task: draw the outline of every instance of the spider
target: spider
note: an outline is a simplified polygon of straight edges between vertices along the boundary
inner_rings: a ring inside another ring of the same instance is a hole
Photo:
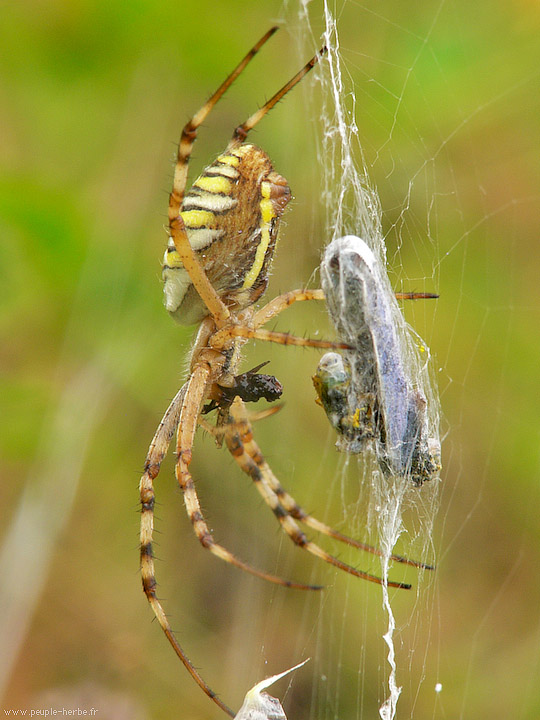
[[[154,483],[173,437],[176,432],[176,456],[175,475],[183,494],[186,510],[199,542],[218,558],[261,578],[286,587],[315,590],[321,587],[286,580],[250,566],[214,540],[203,514],[190,470],[194,437],[199,424],[214,434],[219,444],[223,441],[242,470],[249,476],[293,543],[336,567],[358,577],[381,584],[383,580],[344,563],[307,538],[298,523],[359,549],[381,556],[381,551],[340,533],[305,512],[283,488],[270,469],[252,435],[251,424],[244,403],[279,391],[279,384],[273,377],[257,374],[258,369],[238,375],[241,348],[250,338],[288,345],[348,349],[348,344],[300,338],[284,333],[268,331],[263,326],[295,302],[325,299],[322,290],[296,290],[282,294],[257,310],[254,306],[266,290],[270,265],[275,248],[279,222],[291,196],[287,181],[273,169],[269,156],[261,149],[245,141],[250,130],[312,69],[326,51],[324,47],[300,71],[244,123],[236,128],[226,150],[207,167],[186,193],[189,160],[199,128],[223,94],[278,28],[274,26],[261,38],[205,104],[183,128],[177,154],[172,191],[169,200],[169,240],[163,267],[165,306],[178,323],[199,325],[191,353],[189,377],[171,402],[149,447],[140,484],[141,517],[140,556],[143,590],[171,646],[201,689],[227,714],[235,716],[200,675],[178,642],[157,595],[152,544],[153,533]],[[210,426],[200,414],[215,409],[219,412],[215,426]],[[424,568],[429,566],[395,555],[391,559]],[[408,584],[388,581],[388,586],[410,589]]]

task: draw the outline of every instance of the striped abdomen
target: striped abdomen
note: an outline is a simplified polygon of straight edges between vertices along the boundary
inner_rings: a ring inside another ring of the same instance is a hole
[[[227,305],[242,308],[254,303],[263,293],[267,286],[269,268],[276,244],[279,220],[290,198],[290,190],[285,179],[274,171],[268,155],[262,149],[250,144],[245,144],[217,158],[193,184],[183,200],[181,214],[189,239],[212,285]],[[190,324],[198,322],[209,313],[193,287],[170,238],[164,260],[163,273],[166,308],[179,323]]]

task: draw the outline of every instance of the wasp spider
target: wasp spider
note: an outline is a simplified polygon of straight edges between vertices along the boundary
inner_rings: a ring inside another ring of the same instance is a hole
[[[377,555],[380,551],[339,533],[306,513],[282,487],[270,469],[253,438],[244,402],[278,392],[276,380],[256,373],[238,374],[241,347],[251,338],[283,344],[324,348],[349,348],[344,344],[304,339],[264,329],[265,324],[295,302],[324,298],[321,290],[296,290],[279,296],[258,310],[253,307],[266,290],[281,217],[291,197],[287,181],[274,170],[269,156],[261,149],[244,141],[250,130],[312,69],[326,49],[322,49],[289,82],[243,124],[237,127],[227,148],[186,191],[189,160],[198,130],[216,103],[277,28],[270,29],[182,130],[169,202],[169,241],[163,267],[165,306],[178,323],[199,325],[190,360],[190,375],[169,406],[150,445],[140,485],[141,516],[140,549],[143,591],[175,652],[202,690],[229,715],[234,715],[204,681],[176,639],[157,595],[152,546],[154,499],[154,482],[172,439],[176,432],[176,478],[183,492],[187,513],[199,542],[214,555],[239,568],[271,582],[300,589],[321,589],[287,580],[251,567],[215,541],[205,520],[190,471],[194,438],[197,426],[210,427],[200,416],[204,409],[218,408],[218,420],[212,431],[225,444],[243,471],[250,477],[293,543],[327,562],[359,578],[381,583],[380,579],[339,561],[306,537],[297,520],[316,531]],[[395,561],[426,567],[395,555]],[[389,582],[392,587],[409,588],[405,583]]]

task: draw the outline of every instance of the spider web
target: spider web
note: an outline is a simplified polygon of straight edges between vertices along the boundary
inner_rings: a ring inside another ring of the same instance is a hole
[[[441,2],[424,13],[422,34],[413,35],[411,28],[421,25],[402,16],[383,16],[381,10],[351,2],[335,3],[333,9],[326,3],[301,3],[299,10],[290,8],[291,33],[299,40],[301,58],[322,42],[328,46],[328,59],[316,73],[321,92],[305,91],[304,98],[315,136],[319,176],[314,181],[320,206],[326,211],[324,240],[317,247],[349,233],[362,237],[389,271],[394,290],[441,291],[441,299],[434,307],[404,306],[402,312],[419,334],[404,327],[400,315],[402,354],[409,373],[427,395],[431,429],[442,425],[442,435],[454,434],[454,442],[443,442],[443,481],[450,462],[453,488],[446,490],[446,508],[437,533],[435,529],[442,487],[437,481],[418,490],[399,482],[389,485],[370,457],[333,457],[338,469],[330,480],[325,476],[329,496],[341,497],[344,527],[390,552],[398,541],[400,552],[438,564],[437,572],[406,576],[414,587],[415,599],[359,587],[352,581],[340,581],[322,597],[316,629],[312,631],[310,611],[297,636],[309,636],[317,651],[299,643],[299,658],[304,651],[314,655],[314,687],[309,717],[424,717],[427,706],[435,717],[446,717],[445,704],[466,715],[472,685],[479,685],[474,668],[494,607],[501,607],[522,560],[517,550],[506,573],[495,586],[496,598],[484,616],[480,613],[471,650],[465,641],[464,656],[470,658],[460,686],[446,699],[445,658],[437,647],[447,618],[440,608],[449,602],[439,596],[438,575],[449,546],[455,547],[482,505],[492,444],[478,469],[479,487],[466,489],[461,480],[463,459],[455,444],[456,426],[469,425],[455,409],[452,429],[440,409],[436,384],[455,406],[471,406],[465,395],[466,380],[456,401],[452,375],[444,368],[447,361],[418,355],[421,335],[439,357],[460,346],[460,324],[468,318],[462,303],[472,297],[463,288],[470,273],[464,266],[472,237],[483,244],[482,226],[488,226],[497,237],[499,222],[516,234],[515,213],[537,201],[538,196],[511,186],[499,205],[493,203],[493,190],[486,171],[478,165],[471,143],[471,171],[476,180],[454,176],[458,166],[449,150],[459,137],[465,146],[477,133],[478,116],[490,116],[494,105],[505,104],[538,84],[537,70],[517,79],[510,73],[503,87],[489,87],[477,102],[455,101],[448,69],[442,70],[441,29],[447,22],[455,30],[456,44],[466,53],[468,34],[462,38],[457,5]],[[485,297],[479,301],[485,312],[471,345],[468,373],[480,360],[479,348],[487,342],[486,330],[495,302]],[[393,63],[385,57],[385,45],[393,41],[411,45],[407,64],[381,76],[378,66]],[[454,536],[442,544],[439,535],[454,511],[456,489],[470,500],[460,524],[452,524]],[[442,102],[438,94],[419,85],[429,62],[451,98]],[[503,351],[492,406],[502,413],[506,359]],[[448,102],[452,122],[442,125],[430,106],[430,91],[439,103]],[[424,137],[430,133],[406,105],[416,101],[436,128],[430,140]],[[378,116],[381,131],[375,140],[363,132],[362,118],[375,127],[372,115]],[[437,328],[438,307],[448,301],[452,307],[443,311],[446,334]],[[508,446],[499,428],[491,426],[487,434]],[[489,258],[486,263],[488,290],[496,274]],[[324,459],[332,457],[335,435],[330,433]],[[379,572],[394,578],[397,570],[383,562]],[[466,212],[470,196],[475,196],[477,214]],[[390,117],[378,111],[389,95]],[[362,23],[377,29],[375,43]],[[539,661],[538,645],[530,667]],[[516,311],[511,302],[502,312]],[[534,704],[533,694],[522,705]],[[350,634],[358,644],[351,650]],[[533,635],[538,636],[537,624],[533,621]]]
[[[325,224],[328,242],[345,235],[356,235],[366,241],[383,268],[387,264],[387,250],[383,230],[381,206],[377,192],[371,183],[356,119],[356,98],[354,89],[342,65],[338,23],[328,3],[324,2],[322,10],[324,21],[323,41],[328,49],[328,63],[324,63],[318,77],[321,88],[322,105],[319,109],[321,130],[317,142],[318,167],[322,169],[322,200],[327,212]],[[438,504],[438,478],[420,489],[412,486],[410,477],[384,476],[371,452],[340,458],[341,470],[340,483],[345,485],[356,473],[360,497],[355,508],[347,512],[355,525],[362,525],[361,513],[375,542],[383,551],[380,572],[385,581],[391,576],[389,558],[402,534],[410,532],[416,536],[415,550],[421,548],[422,558],[433,551],[431,541],[433,524]],[[429,436],[438,439],[439,415],[439,401],[427,347],[405,322],[387,280],[385,290],[391,301],[394,326],[398,334],[399,352],[405,371],[415,387],[420,388],[427,400]],[[378,641],[386,646],[386,668],[382,670],[381,686],[378,695],[379,716],[384,720],[396,717],[401,688],[399,684],[395,645],[396,621],[388,586],[381,587],[381,603],[387,621]],[[299,23],[305,27],[305,37],[313,37],[307,4],[302,4],[299,13]],[[343,681],[338,675],[333,707],[328,716],[337,716],[339,705],[339,689]],[[319,641],[323,647],[329,634],[321,621]],[[350,622],[351,616],[345,611],[342,629],[342,643],[346,635],[346,622]],[[424,580],[419,577],[417,582],[419,595]],[[363,701],[359,700],[358,715],[362,716]],[[365,691],[359,679],[359,695]]]

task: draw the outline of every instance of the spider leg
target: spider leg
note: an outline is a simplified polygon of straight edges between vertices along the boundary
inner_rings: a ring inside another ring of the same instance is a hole
[[[249,422],[253,423],[271,416],[282,410],[283,404],[275,404],[258,412],[251,412],[248,414]],[[217,427],[204,419],[205,418],[200,417],[198,422],[200,427],[206,432],[211,435],[218,438],[223,437],[228,430],[224,427]]]
[[[266,330],[261,327],[296,302],[311,300],[325,300],[324,292],[320,289],[310,290],[298,289],[279,295],[254,313],[251,319],[250,326],[237,325],[226,329],[222,333],[218,332],[212,337],[212,345],[218,349],[231,335],[238,337],[274,342],[279,344],[328,349],[350,349],[349,345],[343,343],[305,338],[299,338],[286,333],[275,332]],[[437,295],[429,293],[395,293],[397,299],[420,299],[437,298]]]
[[[170,220],[169,225],[170,235],[174,242],[177,253],[195,288],[211,314],[217,327],[223,327],[230,316],[230,311],[222,301],[209,280],[198,258],[189,241],[181,214],[171,217],[169,213]]]
[[[325,298],[324,291],[320,289],[309,290],[305,289],[298,289],[281,294],[276,297],[254,313],[252,320],[252,324],[254,328],[258,328],[262,326],[296,302],[302,301],[315,300],[323,301]],[[439,297],[437,294],[429,293],[403,292],[396,292],[395,297],[402,300],[435,299]]]
[[[172,438],[177,428],[180,417],[180,411],[188,388],[185,384],[174,398],[166,412],[151,443],[145,463],[145,470],[140,483],[141,515],[140,542],[140,558],[143,589],[159,623],[177,655],[200,688],[223,710],[232,717],[236,714],[224,703],[206,683],[192,663],[178,642],[162,606],[156,595],[156,585],[153,552],[152,548],[154,507],[155,498],[153,482],[159,473],[162,461],[166,455]]]
[[[242,325],[233,325],[215,333],[210,340],[211,346],[217,349],[221,349],[227,342],[231,336],[246,339],[252,339],[277,343],[283,345],[289,345],[303,347],[312,347],[324,349],[352,349],[347,343],[296,337],[288,333],[269,331],[262,328],[254,328]]]
[[[188,167],[190,157],[197,135],[198,129],[208,116],[214,107],[227,90],[241,73],[259,50],[279,28],[275,25],[258,41],[204,105],[183,128],[178,150],[173,183],[173,190],[170,197],[169,216],[170,221],[178,216],[187,183]]]
[[[249,414],[249,418],[250,422],[255,422],[264,419],[273,415],[280,411],[283,407],[283,403],[279,403],[271,406],[261,411],[253,412]]]
[[[283,487],[265,460],[259,447],[253,437],[250,423],[251,417],[242,418],[240,413],[240,418],[232,421],[237,424],[236,429],[240,436],[244,450],[259,468],[264,468],[265,477],[270,487],[278,498],[280,503],[289,515],[316,531],[333,538],[348,545],[377,556],[381,557],[385,554],[380,549],[352,538],[334,529],[306,512]],[[394,561],[422,569],[434,570],[434,566],[399,555],[393,553],[389,558]]]
[[[254,313],[252,320],[253,327],[258,328],[262,326],[296,302],[311,300],[325,300],[324,292],[320,289],[311,290],[299,289],[284,293],[276,297]]]
[[[244,142],[248,134],[277,103],[297,84],[301,81],[304,76],[317,64],[319,60],[327,51],[327,47],[323,46],[315,56],[309,60],[303,68],[272,97],[257,111],[253,114],[241,125],[236,128],[227,149],[228,151]]]
[[[219,707],[232,717],[236,714],[218,697],[201,676],[177,640],[163,607],[156,594],[157,581],[155,575],[155,567],[152,543],[153,535],[155,495],[154,488],[154,481],[158,475],[172,438],[181,421],[182,413],[194,412],[194,418],[198,417],[197,396],[191,397],[193,393],[192,384],[204,395],[209,375],[209,368],[203,365],[179,391],[168,408],[153,438],[145,462],[144,473],[140,482],[141,517],[140,534],[140,560],[143,589],[157,619],[176,654],[197,684]],[[214,543],[202,516],[193,482],[188,472],[188,477],[184,480],[186,487],[182,486],[186,500],[186,507],[198,508],[200,519],[197,527],[191,515],[195,530],[201,542],[219,557],[253,574],[278,584],[301,589],[321,589],[320,587],[295,583],[258,571],[239,560],[227,550]],[[182,446],[187,454],[179,452],[178,468],[181,458],[191,457],[191,447]],[[193,441],[189,420],[187,431]]]
[[[231,407],[231,419],[230,430],[226,435],[226,442],[229,450],[243,471],[252,479],[263,498],[275,514],[282,528],[295,544],[337,568],[355,576],[379,584],[385,584],[381,578],[357,569],[345,563],[328,553],[319,546],[307,538],[298,525],[292,515],[283,504],[279,495],[272,486],[271,472],[252,436],[251,428],[248,420],[243,402],[237,398]],[[410,589],[410,585],[405,583],[388,581],[388,586],[404,589]],[[359,544],[362,549],[370,547]]]
[[[189,469],[192,457],[192,448],[196,429],[198,424],[201,405],[206,394],[211,369],[206,365],[201,364],[196,367],[187,383],[187,387],[178,425],[177,448],[177,460],[175,471],[177,480],[183,492],[185,507],[196,535],[201,545],[217,557],[251,574],[276,584],[291,588],[307,590],[318,590],[322,587],[293,582],[277,576],[258,570],[238,558],[224,547],[215,541],[204,518],[192,476]]]
[[[215,105],[238,76],[258,51],[279,28],[273,27],[261,38],[203,106],[183,128],[177,154],[172,190],[169,197],[169,207],[168,214],[170,235],[174,242],[177,253],[194,286],[213,317],[218,327],[223,326],[230,316],[230,312],[221,300],[209,281],[188,239],[184,223],[180,214],[181,207],[187,183],[189,161],[196,138],[198,129],[205,120]]]
[[[438,299],[440,295],[433,293],[428,293],[406,292],[395,292],[396,299],[401,300],[406,300],[429,299]]]

